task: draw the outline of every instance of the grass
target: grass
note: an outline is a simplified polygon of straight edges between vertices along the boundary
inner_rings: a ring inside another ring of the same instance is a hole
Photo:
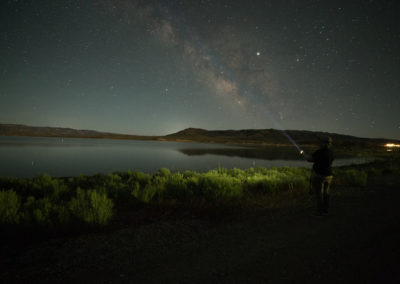
[[[45,174],[31,179],[15,178],[0,178],[0,225],[30,227],[54,227],[84,224],[91,226],[103,226],[108,224],[122,212],[119,208],[134,208],[156,204],[178,203],[189,204],[196,202],[219,205],[229,203],[239,205],[247,204],[252,206],[261,203],[269,207],[275,207],[283,200],[287,202],[293,202],[297,199],[306,197],[309,190],[310,169],[302,168],[276,168],[268,169],[260,167],[243,170],[220,168],[203,173],[190,171],[180,172],[172,172],[164,167],[152,176],[141,172],[119,172],[106,175],[100,174],[67,178],[53,178]],[[332,186],[340,188],[351,187],[361,188],[366,186],[369,179],[387,173],[400,173],[400,163],[396,160],[385,160],[363,165],[334,168],[334,181]]]

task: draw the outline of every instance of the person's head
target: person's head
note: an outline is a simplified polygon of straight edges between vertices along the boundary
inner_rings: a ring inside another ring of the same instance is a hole
[[[328,136],[324,137],[320,137],[320,143],[321,147],[325,147],[330,148],[332,145],[332,138]]]

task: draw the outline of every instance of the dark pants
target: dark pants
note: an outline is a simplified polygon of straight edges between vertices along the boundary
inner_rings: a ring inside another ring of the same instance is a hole
[[[332,176],[323,176],[313,173],[311,178],[311,182],[312,190],[314,194],[316,202],[316,214],[320,215],[324,213],[328,213],[329,205],[329,194],[330,184],[332,180]]]

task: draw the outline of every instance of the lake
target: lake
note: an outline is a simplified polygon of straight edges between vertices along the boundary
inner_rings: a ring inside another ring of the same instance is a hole
[[[270,167],[311,167],[312,164],[302,160],[294,147],[281,147],[261,148],[238,147],[216,144],[125,140],[66,138],[16,137],[0,136],[0,177],[31,177],[46,173],[56,177],[77,176],[82,174],[89,175],[100,173],[108,173],[116,171],[140,171],[148,173],[155,173],[159,168],[166,167],[173,171],[193,170],[201,172],[220,167],[229,168]],[[350,159],[338,159],[334,161],[334,166],[346,165],[356,163],[364,163],[368,161],[359,157]]]

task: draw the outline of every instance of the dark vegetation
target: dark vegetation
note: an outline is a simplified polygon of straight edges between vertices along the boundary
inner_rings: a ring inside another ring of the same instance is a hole
[[[106,175],[100,174],[67,178],[53,178],[45,174],[32,179],[12,178],[0,178],[0,226],[5,227],[10,230],[17,228],[66,228],[76,226],[98,227],[123,219],[124,212],[138,208],[164,205],[169,204],[185,204],[189,206],[203,204],[213,204],[217,206],[259,206],[276,207],[285,202],[295,202],[308,196],[310,171],[305,168],[250,168],[245,170],[220,168],[203,173],[189,171],[183,172],[172,172],[168,169],[162,168],[156,174],[151,175],[140,172],[119,172]],[[347,191],[352,188],[363,188],[369,180],[387,173],[400,173],[400,164],[398,160],[385,160],[363,165],[334,168],[334,182],[332,186],[340,188],[345,187]],[[340,191],[335,190],[335,194],[346,194]]]

